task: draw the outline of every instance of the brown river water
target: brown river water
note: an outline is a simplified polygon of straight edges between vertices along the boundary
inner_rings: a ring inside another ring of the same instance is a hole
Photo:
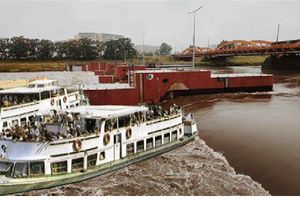
[[[300,195],[300,120],[300,72],[275,72],[275,82],[273,92],[259,93],[254,93],[250,94],[246,93],[226,94],[203,95],[184,97],[179,97],[173,100],[176,103],[184,106],[186,111],[193,111],[194,112],[201,138],[212,148],[216,151],[221,152],[227,159],[230,165],[235,168],[237,173],[246,174],[259,183],[273,195]],[[216,73],[220,73],[227,72],[231,73],[240,72],[260,72],[260,67],[229,67],[231,68],[211,69]]]

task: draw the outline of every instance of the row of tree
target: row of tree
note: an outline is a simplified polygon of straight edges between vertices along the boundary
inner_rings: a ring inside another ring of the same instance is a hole
[[[49,40],[29,39],[22,36],[18,37],[14,37],[9,39],[0,39],[0,59],[5,60],[47,60],[56,59],[63,60],[61,59],[84,60],[91,60],[96,59],[102,57],[105,59],[120,60],[132,58],[137,56],[137,52],[134,48],[131,39],[127,38],[122,38],[118,40],[112,40],[105,43],[89,40],[91,39],[84,39],[74,40],[59,42],[53,42]],[[162,55],[169,55],[172,49],[168,44],[162,43],[161,47],[158,53]]]

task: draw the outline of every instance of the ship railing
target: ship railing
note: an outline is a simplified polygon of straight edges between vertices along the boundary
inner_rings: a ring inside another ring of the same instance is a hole
[[[149,121],[147,121],[146,125],[149,125],[157,123],[166,121],[172,119],[174,119],[183,115],[180,113],[178,114],[169,115],[166,117],[160,117],[160,118]]]
[[[22,108],[31,106],[39,104],[39,101],[36,101],[28,103],[17,105],[7,107],[3,107],[1,108],[1,112],[14,110]]]

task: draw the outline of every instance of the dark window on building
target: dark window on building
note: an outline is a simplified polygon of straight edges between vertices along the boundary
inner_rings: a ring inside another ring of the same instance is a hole
[[[73,159],[72,162],[72,171],[79,171],[83,169],[83,167],[84,159],[82,158],[76,158],[78,159]]]
[[[97,154],[91,154],[93,155],[88,155],[87,158],[87,168],[90,168],[96,166],[97,158]]]
[[[150,149],[153,148],[153,138],[150,138],[146,139],[146,149]]]
[[[155,139],[155,147],[161,146],[162,144],[162,136],[160,135],[161,136],[156,136]]]
[[[16,163],[13,171],[13,177],[27,177],[28,175],[28,163]]]
[[[122,116],[118,118],[119,122],[119,126],[120,128],[123,127],[128,127],[130,124],[130,116]]]
[[[30,176],[37,176],[44,175],[44,162],[31,162],[30,165]]]
[[[100,160],[105,160],[105,152],[103,151],[104,152],[100,152],[99,159]]]
[[[134,153],[134,143],[130,143],[132,144],[127,144],[126,147],[126,151],[127,155],[135,154]]]
[[[56,174],[67,173],[67,161],[63,161],[61,162],[51,163],[51,168],[52,174]]]
[[[164,144],[166,144],[170,143],[170,133],[166,133],[165,135],[164,133]]]
[[[173,130],[171,137],[172,141],[178,140],[177,139],[177,135],[178,131],[176,129],[174,132]],[[180,128],[180,130],[181,130],[181,129]]]
[[[138,141],[137,144],[137,152],[145,151],[144,150],[144,140],[140,140],[142,141]]]

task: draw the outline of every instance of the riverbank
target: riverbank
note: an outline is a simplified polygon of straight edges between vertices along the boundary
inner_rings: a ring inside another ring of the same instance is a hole
[[[242,195],[263,196],[269,194],[260,184],[252,180],[249,176],[238,174],[235,171],[228,163],[225,157],[219,153],[215,152],[205,144],[203,140],[196,138],[196,140],[183,147],[177,149],[152,159],[147,160],[136,164],[131,165],[118,171],[94,178],[90,180],[68,185],[57,187],[50,189],[27,192],[19,195],[46,195],[50,196],[63,195],[67,196],[86,195],[178,195]]]
[[[67,64],[85,64],[91,61],[67,61],[63,60],[59,61],[53,61],[0,61],[0,72],[27,72],[50,71],[64,71]],[[200,67],[207,66],[260,66],[264,61],[266,57],[264,56],[237,56],[235,57],[229,58],[225,60],[205,61],[198,58],[196,60],[196,66]],[[191,62],[177,61],[173,59],[169,56],[145,56],[145,61],[146,65],[159,65],[164,64],[168,65],[179,64],[185,64],[183,65],[191,64]],[[135,65],[142,65],[142,58],[135,58],[126,61]],[[118,63],[123,63],[123,61],[104,60],[105,62]]]

